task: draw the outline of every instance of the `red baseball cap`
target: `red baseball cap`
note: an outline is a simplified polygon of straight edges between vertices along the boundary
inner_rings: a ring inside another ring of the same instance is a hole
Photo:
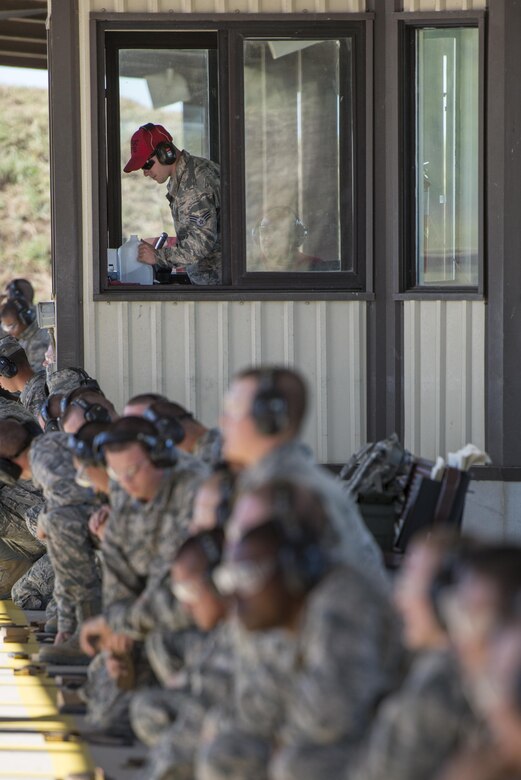
[[[131,172],[141,169],[154,152],[159,143],[164,142],[172,142],[172,135],[161,125],[157,125],[149,123],[140,127],[133,135],[131,139],[131,156],[124,168],[124,172]]]

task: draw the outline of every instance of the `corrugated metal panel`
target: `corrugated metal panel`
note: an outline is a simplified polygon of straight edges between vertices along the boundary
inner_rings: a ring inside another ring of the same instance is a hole
[[[366,11],[366,0],[90,0],[90,4],[85,1],[84,8],[88,11],[98,11],[136,13],[172,12],[181,13],[229,13],[233,12],[250,13],[272,13],[311,12],[315,13],[330,12],[360,13]]]
[[[404,0],[403,5],[404,12],[441,11],[456,11],[461,10],[466,11],[487,9],[487,0]]]
[[[92,328],[86,332],[86,365],[97,377],[119,409],[131,395],[148,390],[162,392],[191,408],[205,423],[214,423],[219,415],[223,394],[233,373],[247,365],[265,362],[293,365],[299,368],[308,379],[312,397],[311,410],[306,428],[306,439],[322,461],[342,462],[365,440],[366,354],[365,304],[358,302],[235,302],[137,303],[92,303]]]
[[[404,304],[405,357],[404,362],[405,442],[413,452],[431,458],[458,449],[470,441],[483,449],[485,439],[484,430],[485,402],[484,398],[485,376],[485,304],[480,302],[410,301]]]

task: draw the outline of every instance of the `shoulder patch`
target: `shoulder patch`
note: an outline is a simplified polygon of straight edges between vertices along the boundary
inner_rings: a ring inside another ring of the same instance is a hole
[[[199,215],[191,215],[189,218],[190,221],[200,227],[203,227],[211,216],[211,212],[209,210]]]

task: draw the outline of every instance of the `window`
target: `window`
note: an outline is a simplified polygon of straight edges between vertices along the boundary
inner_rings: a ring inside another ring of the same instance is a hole
[[[407,72],[413,75],[409,94],[408,131],[405,135],[404,154],[409,170],[406,224],[408,233],[406,286],[411,289],[477,290],[480,283],[481,230],[482,222],[481,184],[480,73],[480,32],[478,26],[456,27],[411,26],[408,30],[408,53]]]
[[[366,173],[365,22],[294,22],[252,23],[251,16],[243,22],[224,20],[216,30],[196,29],[200,22],[176,24],[174,30],[144,30],[147,23],[139,24],[139,31],[114,29],[110,21],[98,22],[100,119],[100,169],[107,172],[100,180],[100,256],[99,293],[123,289],[107,282],[107,258],[133,234],[152,241],[164,230],[173,238],[175,233],[165,189],[138,171],[128,174],[122,172],[130,151],[129,142],[134,130],[150,121],[168,128],[177,147],[220,164],[221,194],[222,290],[259,291],[365,291]],[[172,289],[173,277],[165,287]]]

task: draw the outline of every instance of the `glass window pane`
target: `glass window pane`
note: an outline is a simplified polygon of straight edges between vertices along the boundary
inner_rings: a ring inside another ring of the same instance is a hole
[[[351,270],[352,264],[353,216],[352,176],[351,39],[331,40],[256,40],[244,41],[244,73],[247,270],[258,272],[269,271],[302,272]]]
[[[478,282],[479,205],[478,198],[479,149],[478,142],[479,60],[479,34],[476,28],[420,29],[416,31],[416,281],[419,285],[452,286],[476,286]]]
[[[124,175],[123,168],[130,156],[130,138],[138,127],[149,122],[163,125],[172,135],[176,146],[198,156],[210,158],[209,51],[196,49],[120,49],[119,55],[120,127],[121,151],[122,236],[124,242],[132,233],[144,238],[154,238],[164,230],[171,236],[175,235],[172,219],[165,194],[166,188],[143,176],[141,171]]]

